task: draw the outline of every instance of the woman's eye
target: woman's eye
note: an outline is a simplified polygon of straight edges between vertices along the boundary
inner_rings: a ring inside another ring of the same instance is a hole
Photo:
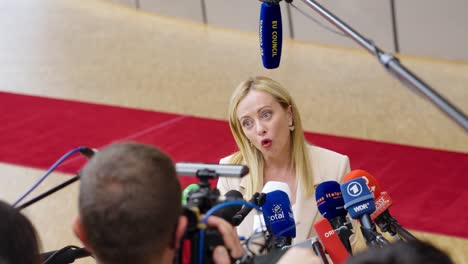
[[[250,120],[243,120],[242,122],[242,126],[245,127],[250,127],[252,123]]]
[[[263,114],[262,112],[262,117],[265,119],[267,119],[271,117],[272,113],[270,112],[264,112]]]

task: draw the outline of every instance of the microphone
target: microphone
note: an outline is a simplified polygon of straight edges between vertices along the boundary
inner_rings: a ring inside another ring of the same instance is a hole
[[[376,246],[381,246],[389,243],[383,236],[376,231],[376,228],[369,215],[375,211],[374,198],[365,181],[363,178],[357,178],[344,183],[340,186],[345,203],[344,209],[345,208],[353,219],[359,219],[361,225],[361,229],[367,245]]]
[[[225,201],[232,201],[239,200],[243,200],[243,194],[236,190],[230,190],[224,195],[225,197]]]
[[[372,220],[377,224],[382,232],[387,232],[393,236],[397,235],[401,238],[406,241],[418,241],[418,239],[408,231],[401,226],[396,219],[392,217],[388,209],[392,204],[392,200],[387,192],[382,192],[375,200],[376,207],[376,211],[371,215]]]
[[[232,222],[233,217],[234,217],[239,210],[241,210],[242,206],[240,205],[231,205],[233,206],[228,206],[220,209],[213,215],[215,215],[222,218],[230,223],[234,226]],[[239,191],[235,190],[231,190],[224,194],[225,198],[224,202],[239,200],[244,200],[242,195]]]
[[[291,200],[291,195],[292,197],[291,191],[287,183],[276,181],[268,181],[264,186],[262,190],[262,193],[266,193],[274,191],[280,190],[286,193],[289,201]]]
[[[347,212],[344,208],[344,202],[339,183],[335,181],[326,181],[319,184],[316,188],[315,194],[317,205],[319,211],[330,223],[333,229],[339,229],[340,231],[338,235],[341,241],[345,247],[349,254],[352,254],[352,248],[349,239],[353,233],[351,224],[348,220],[346,216]]]
[[[375,200],[376,210],[371,216],[372,220],[376,219],[379,216],[384,212],[388,210],[388,209],[392,204],[393,203],[391,198],[388,194],[387,192],[381,192],[380,196],[378,196]]]
[[[263,188],[262,192],[266,193],[264,204],[262,206],[263,218],[270,236],[269,239],[274,248],[282,248],[285,246],[291,245],[293,239],[296,235],[295,223],[290,201],[291,191],[286,183],[270,181]]]
[[[356,170],[347,174],[344,178],[349,179],[361,177],[365,180],[369,188],[374,195],[375,200],[376,210],[371,216],[372,220],[377,224],[382,232],[387,232],[394,237],[397,234],[403,239],[407,241],[413,241],[418,239],[415,237],[401,226],[396,219],[391,216],[388,208],[392,205],[392,201],[390,197],[387,192],[382,192],[379,184],[373,175],[366,171],[362,170]]]
[[[93,157],[98,151],[97,149],[86,147],[81,147],[79,151],[82,155],[89,159]]]
[[[373,221],[377,224],[382,232],[387,232],[391,235],[394,236],[398,233],[392,228],[392,223],[397,221],[390,215],[388,209],[392,204],[392,200],[388,194],[387,192],[382,192],[379,197],[378,196],[375,200],[376,207],[376,211],[371,214],[371,217]]]
[[[344,176],[343,181],[343,182],[347,182],[351,180],[359,178],[363,178],[365,181],[368,188],[375,198],[376,197],[381,194],[380,187],[380,186],[376,180],[369,172],[362,170],[353,170]]]
[[[80,176],[80,172],[78,172],[76,176],[64,182],[33,198],[16,207],[18,210],[22,210],[27,207],[33,204],[54,193],[62,189],[76,181],[79,180]],[[93,148],[85,147],[79,147],[79,152],[88,159],[91,159],[98,150]],[[42,179],[44,179],[44,177],[48,174],[44,175]],[[25,197],[24,195],[23,198]],[[19,199],[18,202],[20,201]]]
[[[253,208],[249,206],[242,206],[242,207],[232,218],[231,223],[235,226],[239,226],[245,218],[250,212]],[[265,194],[256,192],[248,202],[260,206],[262,206],[265,200]]]
[[[282,0],[259,0],[263,2],[260,8],[259,31],[260,48],[263,65],[266,69],[274,69],[278,67],[280,63],[281,54],[282,46],[282,26],[281,11],[279,3]]]
[[[324,247],[331,259],[334,264],[340,264],[345,263],[347,259],[350,255],[337,235],[334,229],[326,219],[322,219],[314,223],[314,228]]]

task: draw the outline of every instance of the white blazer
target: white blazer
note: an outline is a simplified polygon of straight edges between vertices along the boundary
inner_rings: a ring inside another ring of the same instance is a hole
[[[322,182],[331,180],[341,182],[345,174],[350,171],[349,158],[346,156],[320,147],[309,145],[308,147],[311,166],[314,179],[313,180],[315,186]],[[294,217],[297,224],[296,229],[296,237],[292,243],[298,243],[317,235],[312,225],[321,218],[317,207],[314,193],[310,196],[306,196],[302,191],[301,182],[299,180],[296,193],[296,203],[292,205]],[[217,187],[220,191],[221,195],[223,195],[230,190],[239,190],[247,201],[251,197],[245,197],[245,192],[250,173],[241,179],[237,178],[219,178]],[[254,209],[237,228],[239,236],[249,237],[253,232],[253,219],[256,214]],[[232,155],[219,160],[221,164],[229,164]],[[300,179],[299,175],[295,175]]]

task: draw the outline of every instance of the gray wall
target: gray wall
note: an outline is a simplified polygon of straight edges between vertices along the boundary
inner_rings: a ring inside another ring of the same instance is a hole
[[[468,1],[464,0],[436,1],[437,0],[413,0],[409,1],[400,1],[396,2],[397,23],[399,34],[401,50],[405,53],[421,55],[442,58],[468,61]]]
[[[320,0],[316,1],[353,28],[364,37],[371,39],[383,50],[392,53],[398,51],[403,54],[416,55],[444,59],[468,61],[468,35],[467,31],[468,17],[465,13],[468,8],[468,1],[464,0],[439,1],[435,0],[414,0],[410,1],[398,0],[385,0],[381,1],[371,0],[337,0],[331,1]],[[237,1],[225,0],[111,0],[116,2],[158,14],[180,18],[221,27],[251,32],[257,32],[260,3],[258,0],[241,0]],[[358,48],[357,44],[349,38],[330,32],[282,1],[283,30],[285,38],[290,37],[298,40],[335,46]],[[329,28],[336,29],[302,1],[297,0],[292,3],[313,18]],[[394,34],[393,18],[395,18],[396,34]],[[392,1],[394,5],[395,16],[392,15]]]

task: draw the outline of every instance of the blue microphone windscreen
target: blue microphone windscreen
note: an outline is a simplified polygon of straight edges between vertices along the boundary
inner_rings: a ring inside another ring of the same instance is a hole
[[[265,194],[265,202],[262,206],[263,217],[268,230],[272,236],[277,237],[296,237],[296,232],[295,223],[290,201],[287,194],[284,191],[276,190]]]
[[[326,181],[321,183],[317,186],[315,191],[315,195],[317,206],[319,211],[326,219],[331,220],[339,216],[346,216],[347,212],[344,208],[344,202],[339,183],[335,181]]]
[[[261,5],[260,13],[259,30],[260,46],[263,66],[268,69],[273,69],[278,67],[280,63],[282,44],[282,27],[281,10],[279,4],[271,4],[264,2]]]
[[[363,178],[357,178],[350,181],[344,183],[340,186],[343,196],[345,203],[345,208],[353,219],[357,219],[366,214],[370,214],[375,211],[375,207],[374,198],[367,185]]]

